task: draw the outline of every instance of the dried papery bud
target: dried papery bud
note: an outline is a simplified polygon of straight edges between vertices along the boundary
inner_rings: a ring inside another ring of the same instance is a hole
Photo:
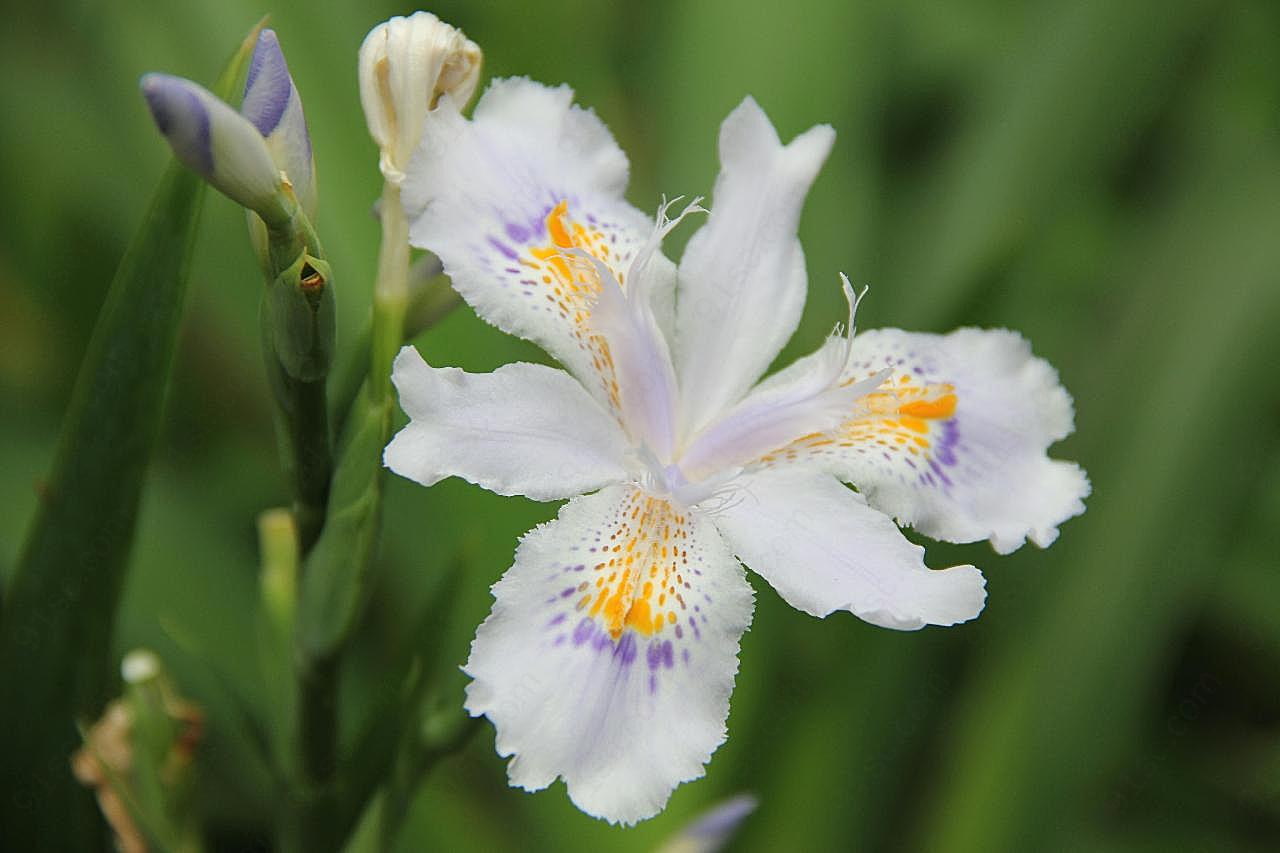
[[[84,745],[72,758],[72,771],[80,783],[95,790],[101,809],[115,835],[117,848],[126,853],[146,853],[150,848],[139,821],[145,815],[147,833],[163,843],[163,849],[189,849],[198,832],[192,800],[194,750],[203,733],[203,714],[197,706],[179,697],[156,654],[141,648],[127,654],[120,670],[125,684],[124,696],[108,704],[101,718],[86,731]]]
[[[380,167],[386,180],[398,185],[403,181],[405,169],[421,138],[427,116],[441,95],[447,94],[460,108],[470,100],[478,82],[482,59],[481,49],[460,31],[429,13],[420,11],[409,17],[395,17],[376,27],[368,34],[359,51],[359,79],[362,104],[371,134],[381,151]]]
[[[100,719],[94,723],[87,733],[84,746],[73,755],[72,762],[73,774],[81,784],[94,790],[104,817],[114,833],[117,849],[125,853],[146,853],[147,849],[145,838],[125,803],[125,797],[112,783],[112,779],[129,778],[133,768],[133,750],[131,740],[132,719],[128,708],[123,700],[115,700],[108,705]]]

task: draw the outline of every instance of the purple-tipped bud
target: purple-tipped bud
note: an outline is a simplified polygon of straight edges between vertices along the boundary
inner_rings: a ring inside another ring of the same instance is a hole
[[[659,853],[713,853],[722,849],[732,838],[742,823],[757,807],[758,803],[755,797],[749,794],[739,794],[714,806],[696,818],[659,849]]]
[[[241,113],[265,139],[276,167],[286,175],[303,210],[310,219],[314,219],[316,208],[316,185],[311,143],[301,100],[290,74],[276,34],[273,30],[265,29],[259,35],[247,75]]]
[[[178,159],[234,201],[273,220],[280,217],[282,185],[280,175],[263,138],[251,123],[207,90],[191,81],[169,75],[152,73],[142,76],[141,88],[156,123]]]

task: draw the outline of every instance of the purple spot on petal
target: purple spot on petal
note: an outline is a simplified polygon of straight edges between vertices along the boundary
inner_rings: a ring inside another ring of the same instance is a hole
[[[675,627],[675,634],[678,640],[683,638],[683,632],[682,627],[678,623]]]
[[[673,644],[669,641],[663,641],[661,648],[661,657],[663,666],[668,669],[672,668],[674,664],[673,651]]]
[[[634,635],[630,632],[625,632],[622,637],[614,649],[613,656],[618,661],[624,666],[630,665],[634,660],[637,654],[637,646]]]
[[[567,617],[567,613],[559,613],[548,622],[546,626],[551,627],[560,624],[565,621]]]
[[[576,591],[576,587],[569,587],[561,591],[559,598],[566,598],[572,595]]]
[[[657,692],[658,684],[656,675],[651,673],[649,679],[648,683],[649,689],[650,694],[656,694]]]
[[[514,260],[518,260],[518,254],[510,247],[495,237],[489,236],[488,239],[489,244],[500,252],[509,259]]]
[[[589,641],[596,632],[596,625],[592,619],[584,617],[575,628],[572,638],[574,645],[579,646]]]
[[[690,661],[690,654],[689,649],[685,648],[682,652],[682,659],[685,664],[688,664]]]
[[[959,425],[953,417],[942,424],[942,435],[934,454],[938,461],[947,466],[952,466],[956,464],[956,459],[954,451],[959,442]]]

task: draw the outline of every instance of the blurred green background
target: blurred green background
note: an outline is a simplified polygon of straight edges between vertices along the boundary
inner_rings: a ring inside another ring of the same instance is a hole
[[[1058,370],[1077,402],[1077,434],[1053,450],[1088,469],[1095,494],[1053,547],[998,558],[987,546],[930,546],[931,565],[976,562],[990,579],[988,608],[975,624],[893,634],[839,614],[820,622],[789,608],[761,581],[724,744],[701,781],[680,787],[663,816],[626,831],[578,814],[559,787],[533,796],[508,788],[488,724],[431,775],[416,799],[403,849],[648,850],[720,797],[751,790],[762,803],[735,843],[738,850],[1137,851],[1280,850],[1280,71],[1280,5],[1271,0],[1077,0],[1073,2],[828,0],[607,3],[441,2],[431,9],[483,45],[488,73],[568,83],[605,119],[633,160],[632,202],[651,211],[661,195],[708,193],[715,174],[715,128],[745,93],[760,100],[785,138],[823,121],[840,134],[801,223],[812,287],[802,326],[782,359],[811,350],[844,314],[835,272],[872,286],[858,324],[940,331],[962,324],[1018,328]],[[0,58],[0,573],[11,569],[51,455],[75,371],[114,268],[169,157],[136,89],[139,74],[156,69],[208,81],[259,15],[270,11],[306,106],[319,169],[321,233],[339,281],[340,331],[349,341],[368,306],[378,230],[369,210],[381,186],[357,97],[355,51],[372,24],[412,8],[384,3],[51,1],[7,8]],[[202,804],[221,850],[250,846],[269,814],[269,780],[248,749],[236,705],[262,713],[269,695],[255,661],[256,513],[287,500],[276,462],[255,323],[261,283],[237,208],[212,192],[207,201],[161,451],[154,465],[119,624],[117,649],[153,646],[211,718],[202,759]],[[411,648],[429,648],[440,664],[442,704],[461,705],[460,665],[520,534],[556,507],[494,496],[453,480],[428,490],[391,478],[380,586],[358,651],[348,660],[344,720],[353,739]],[[430,362],[481,370],[543,355],[461,310],[417,342]],[[677,256],[689,228],[667,246]]]

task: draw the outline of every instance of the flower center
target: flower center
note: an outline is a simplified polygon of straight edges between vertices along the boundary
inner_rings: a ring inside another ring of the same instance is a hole
[[[678,462],[664,464],[653,451],[646,446],[642,446],[637,452],[644,469],[638,484],[650,495],[667,499],[686,508],[705,503],[713,498],[725,496],[732,490],[731,482],[742,472],[740,468],[719,471],[712,475],[691,481]]]

